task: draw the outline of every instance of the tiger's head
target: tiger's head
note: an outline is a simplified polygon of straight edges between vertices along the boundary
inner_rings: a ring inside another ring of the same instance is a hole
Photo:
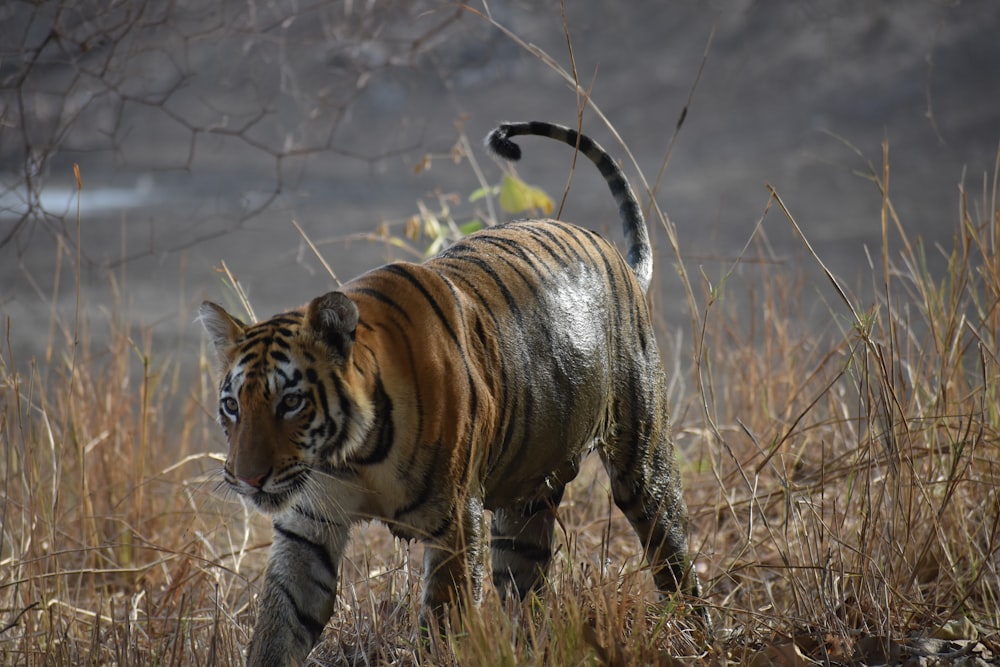
[[[223,472],[226,484],[267,514],[282,511],[313,475],[334,473],[363,442],[372,422],[373,406],[363,389],[352,356],[359,311],[344,293],[332,292],[315,299],[304,307],[250,326],[243,323],[212,302],[203,302],[198,315],[218,355],[220,375],[218,419],[228,439],[229,449]]]

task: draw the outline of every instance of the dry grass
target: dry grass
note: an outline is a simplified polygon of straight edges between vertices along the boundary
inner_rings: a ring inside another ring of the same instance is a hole
[[[124,325],[125,319],[111,315],[111,322],[93,323],[111,334],[105,340],[90,336],[90,323],[57,323],[51,364],[15,375],[7,357],[0,369],[0,436],[4,442],[0,588],[0,654],[3,664],[34,665],[122,664],[213,664],[235,662],[243,636],[237,623],[246,599],[246,579],[238,574],[243,537],[243,508],[216,503],[200,471],[219,465],[203,452],[211,440],[204,411],[205,397],[195,388],[179,386],[175,367],[157,362],[158,354]]]
[[[604,475],[591,460],[563,503],[550,595],[507,610],[488,592],[483,605],[441,643],[425,647],[415,636],[420,547],[395,542],[378,526],[360,528],[344,571],[338,609],[314,658],[324,664],[633,665],[690,663],[841,664],[868,660],[880,650],[899,658],[910,636],[975,637],[996,653],[1000,608],[1000,423],[997,377],[1000,336],[1000,213],[995,182],[974,204],[964,199],[945,276],[929,275],[920,243],[907,237],[886,197],[884,229],[904,251],[874,258],[870,276],[877,296],[865,303],[841,290],[828,305],[829,327],[802,322],[803,303],[816,295],[796,271],[764,262],[737,265],[740,280],[695,289],[704,305],[695,318],[696,363],[681,369],[690,388],[681,401],[677,438],[683,456],[694,546],[716,624],[715,636],[704,638],[658,606],[633,533],[611,504]],[[102,321],[54,322],[51,360],[16,374],[9,345],[18,323],[9,323],[0,373],[0,484],[0,653],[3,665],[160,665],[237,664],[253,618],[252,600],[269,539],[266,523],[215,493],[220,454],[205,453],[220,438],[211,419],[213,400],[204,350],[177,350],[174,363],[149,344],[148,332],[133,332],[119,311]]]
[[[763,642],[795,643],[802,652],[821,661],[869,660],[873,641],[889,652],[905,650],[898,642],[908,637],[982,637],[995,651],[1000,611],[1000,441],[997,394],[1000,275],[998,191],[995,184],[973,205],[963,197],[952,249],[944,249],[948,266],[945,276],[932,276],[926,269],[925,247],[908,237],[887,196],[883,200],[883,251],[872,263],[873,303],[861,303],[827,273],[834,294],[827,326],[805,325],[797,317],[820,290],[762,264],[743,282],[761,286],[751,291],[749,317],[736,317],[734,309],[707,307],[701,365],[708,426],[706,459],[713,473],[692,475],[689,496],[696,515],[693,531],[700,539],[722,625],[735,630],[745,659]],[[884,191],[889,176],[888,162],[874,183]],[[885,249],[891,242],[904,248],[896,259]],[[720,295],[706,293],[708,304]]]

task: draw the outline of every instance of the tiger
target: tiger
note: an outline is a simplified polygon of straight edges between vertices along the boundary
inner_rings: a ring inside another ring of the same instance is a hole
[[[688,514],[670,430],[666,383],[645,295],[652,277],[653,253],[641,208],[620,167],[597,142],[571,128],[544,122],[502,123],[487,136],[486,145],[496,156],[514,162],[522,155],[513,137],[533,134],[569,144],[598,166],[617,204],[628,247],[625,255],[594,231],[555,219],[517,220],[489,227],[468,236],[423,263],[393,262],[365,273],[302,306],[255,324],[246,324],[212,302],[203,302],[198,313],[219,363],[218,419],[230,447],[222,471],[226,486],[272,519],[273,535],[248,654],[248,665],[302,665],[333,614],[341,559],[353,524],[374,519],[383,522],[397,538],[424,542],[423,581],[419,619],[422,628],[447,610],[479,604],[487,560],[497,593],[516,600],[542,590],[552,558],[556,508],[586,455],[596,449],[607,471],[614,500],[637,534],[659,592],[700,598],[700,587],[688,553]],[[487,555],[486,511],[492,513]]]

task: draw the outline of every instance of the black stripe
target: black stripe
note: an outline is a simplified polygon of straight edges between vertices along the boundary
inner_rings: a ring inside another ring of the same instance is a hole
[[[639,339],[639,346],[641,351],[645,355],[651,342],[651,327],[645,317],[642,316],[642,309],[644,305],[644,295],[635,291],[635,282],[631,280],[623,280],[625,288],[627,292],[627,303],[631,306],[628,311],[629,313],[629,326],[628,330],[636,333]]]
[[[620,314],[623,303],[619,288],[619,282],[618,277],[621,273],[615,271],[609,259],[607,241],[595,234],[588,234],[584,237],[589,241],[603,265],[608,287],[610,291],[610,302],[616,313]],[[633,316],[628,328],[621,327],[621,321],[613,322],[614,327],[629,331],[635,331],[635,320]],[[631,309],[635,307],[634,300],[634,295],[631,295],[628,305]],[[631,288],[627,284],[626,288],[631,292]]]
[[[246,331],[243,338],[244,342],[249,342],[254,341],[262,337],[266,337],[271,334],[271,330],[269,327],[262,326],[256,327]]]
[[[533,271],[539,282],[550,275],[548,271],[542,272],[542,268],[548,268],[543,260],[530,247],[511,238],[501,237],[491,237],[484,240],[490,245],[495,247],[505,253],[512,255],[522,263]],[[535,293],[538,289],[538,282],[533,282],[524,277],[525,282]]]
[[[436,541],[445,536],[452,526],[456,517],[455,509],[453,506],[450,510],[442,515],[442,519],[438,526],[428,532],[427,539],[431,541]]]
[[[388,306],[401,315],[407,323],[411,323],[411,319],[405,309],[401,306],[392,298],[380,290],[365,287],[352,288],[352,292],[365,295]]]
[[[329,420],[329,404],[325,386],[319,380],[319,376],[317,372],[314,368],[306,368],[306,376],[307,382],[315,388],[315,392],[317,396],[321,411]]]
[[[645,458],[646,450],[643,441],[643,434],[639,431],[643,423],[647,422],[650,416],[644,413],[644,405],[637,389],[633,389],[629,402],[630,412],[628,424],[632,426],[631,438],[629,442],[629,448],[627,452],[628,460],[619,462],[618,470],[637,470],[637,460],[641,462]],[[630,370],[627,387],[637,388],[641,386],[641,378],[635,370]]]
[[[549,223],[545,225],[533,225],[525,228],[536,238],[541,246],[546,244],[538,237],[543,237],[560,250],[560,254],[550,251],[561,267],[568,268],[572,265],[566,259],[570,254],[578,261],[582,262],[585,259],[567,245],[564,239],[566,235],[565,230],[566,225],[561,225],[554,223]],[[560,233],[548,229],[549,225],[555,227]]]
[[[545,563],[551,559],[551,548],[537,545],[511,538],[501,537],[491,537],[491,549],[514,554],[519,557],[538,563]]]
[[[503,277],[498,274],[495,268],[490,262],[475,254],[470,253],[469,255],[460,255],[447,258],[449,262],[461,262],[470,264],[486,274],[496,285],[509,311],[515,316],[519,323],[523,323],[523,318],[518,301],[504,282]],[[534,292],[535,290],[535,283],[521,273],[515,265],[508,264]]]
[[[466,352],[461,340],[442,309],[433,296],[419,279],[415,276],[402,264],[389,264],[382,269],[403,278],[417,289],[431,307],[456,347],[457,352],[465,368],[467,387],[469,391],[469,424],[476,424],[478,408],[478,399],[475,386]],[[438,273],[438,277],[445,285],[451,294],[457,308],[461,311],[462,307],[461,302],[453,284]],[[472,461],[465,457],[465,467],[459,477],[459,481],[464,485],[471,468]],[[474,433],[466,433],[467,438],[473,437]]]
[[[547,279],[551,277],[551,270],[548,264],[528,246],[513,238],[496,236],[482,239],[483,243],[491,247],[485,252],[480,248],[470,248],[467,255],[459,255],[464,259],[482,258],[484,254],[501,261],[512,270],[524,281],[525,285],[537,299],[540,285]],[[530,269],[535,278],[530,277],[524,273],[523,268]],[[497,256],[493,250],[499,251],[501,255]]]
[[[374,465],[382,462],[387,458],[395,440],[394,424],[393,420],[391,399],[386,392],[380,376],[376,381],[374,390],[375,414],[374,423],[378,424],[379,428],[373,449],[363,457],[351,459],[349,463],[353,465]]]
[[[340,397],[340,409],[341,419],[339,424],[335,423],[330,415],[330,408],[326,394],[326,388],[320,381],[315,385],[319,391],[324,407],[325,422],[329,427],[329,437],[337,436],[325,449],[331,451],[336,451],[342,448],[351,430],[346,427],[346,423],[354,419],[354,406],[344,389],[344,382],[338,374],[332,372],[328,377],[333,384],[333,393]]]
[[[349,530],[350,524],[340,523],[326,517],[323,517],[313,512],[311,508],[306,507],[300,504],[296,504],[292,506],[292,510],[297,514],[310,521],[329,527],[345,530]]]
[[[294,532],[284,527],[277,522],[273,522],[275,532],[294,544],[304,548],[322,565],[332,579],[336,579],[338,575],[337,566],[332,560],[325,546],[317,543],[304,536]]]
[[[601,246],[592,238],[592,236],[603,241],[603,237],[589,230],[576,226],[556,221],[551,224],[559,229],[566,242],[567,248],[572,247],[578,249],[573,251],[575,255],[580,258],[587,266],[597,266],[597,259],[588,248],[584,241],[589,241],[589,246],[598,248]],[[602,250],[597,250],[598,254],[604,254]],[[583,252],[583,257],[578,253]]]
[[[429,465],[424,469],[420,486],[420,490],[410,502],[396,510],[392,516],[398,523],[400,518],[415,511],[430,500],[433,494],[433,490],[440,485],[439,474],[440,474],[439,461],[443,446],[440,441],[429,445],[434,450],[434,455]]]
[[[496,338],[496,344],[499,363],[499,392],[492,397],[499,405],[498,413],[502,418],[498,428],[502,434],[499,446],[491,450],[486,472],[487,479],[499,463],[513,440],[515,428],[519,425],[517,416],[522,415],[521,424],[524,430],[521,440],[528,441],[528,425],[532,412],[532,394],[530,386],[521,391],[519,387],[513,387],[507,362],[508,356],[500,338]],[[475,297],[479,303],[478,313],[484,313],[492,320],[493,332],[499,332],[501,328],[493,305],[482,294],[478,285],[469,278],[467,273],[460,272],[453,274],[453,279],[461,281]],[[489,348],[488,336],[483,327],[482,320],[476,317],[475,332],[485,351]],[[515,349],[521,359],[521,365],[527,365],[529,361],[523,347],[518,345]],[[523,399],[524,407],[519,407]]]
[[[521,359],[521,364],[526,368],[531,361],[526,356],[527,351],[520,341],[527,335],[542,335],[549,349],[553,347],[552,334],[547,325],[532,331],[527,331],[521,307],[521,303],[509,290],[502,277],[489,265],[470,252],[470,256],[460,253],[448,257],[449,261],[465,261],[481,269],[495,282],[516,322],[516,326],[524,333],[519,336],[498,338],[502,358],[511,351],[511,345]],[[505,423],[502,445],[497,452],[491,452],[490,467],[495,468],[507,453],[509,458],[516,458],[522,455],[525,448],[531,443],[527,429],[531,421],[532,406],[531,385],[505,392],[504,398],[524,394],[523,414],[520,424],[525,429],[522,437],[518,440],[516,450],[509,451],[510,445],[514,440],[513,431],[515,424],[511,424],[510,418],[516,408],[506,400],[502,403]],[[517,266],[510,259],[502,258],[522,279],[530,287],[535,298],[539,300],[538,284],[544,280],[534,281],[520,273]],[[483,310],[491,315],[495,324],[495,330],[499,333],[501,328],[495,316],[493,304],[480,297],[484,305]],[[478,294],[478,290],[467,276],[467,272],[453,272],[455,278],[473,287],[473,292]]]
[[[245,353],[236,364],[238,366],[247,366],[253,362],[255,362],[260,358],[260,354],[256,350],[252,350]]]
[[[456,345],[460,347],[459,339],[451,324],[442,310],[434,298],[420,280],[415,277],[411,272],[399,264],[390,264],[382,268],[385,271],[397,275],[403,278],[417,289],[425,299],[432,309],[446,330],[449,336]]]
[[[285,597],[300,626],[308,633],[307,641],[302,643],[308,643],[311,647],[322,633],[325,627],[325,623],[311,617],[302,610],[297,603],[291,591],[282,582],[272,579],[271,584],[279,590]]]
[[[424,426],[424,418],[423,399],[419,391],[412,396],[414,404],[414,412],[417,416],[417,422],[415,426],[411,425],[407,430],[407,435],[412,434],[412,441],[415,445],[410,448],[411,454],[405,465],[401,466],[402,470],[413,470],[423,450],[418,444],[421,440]],[[412,348],[413,338],[406,329],[393,319],[390,324],[395,330],[393,335],[406,347],[405,358],[411,361],[419,357]],[[381,369],[378,364],[379,360],[374,351],[366,347],[369,351],[376,366],[373,375],[376,379],[382,377]],[[379,422],[378,409],[376,405],[376,413],[375,422]],[[388,394],[384,390],[384,384],[382,384],[382,390],[388,399]],[[406,316],[408,323],[410,318]]]
[[[343,422],[354,418],[354,414],[353,406],[344,387],[342,379],[337,373],[332,373],[327,376],[334,386],[334,391],[340,399],[340,408]],[[344,443],[349,431],[341,422],[337,439],[333,442],[334,447],[339,449]],[[327,418],[329,419],[329,412],[327,412]]]
[[[413,411],[417,418],[417,425],[412,425],[408,428],[411,443],[410,452],[404,470],[412,470],[419,464],[419,460],[424,450],[421,446],[424,436],[425,419],[424,398],[421,392],[418,390],[413,392],[411,399],[414,403]],[[413,351],[413,339],[401,332],[403,341],[406,347],[406,357],[411,363],[421,355]]]
[[[541,336],[547,349],[554,349],[553,334],[550,328],[551,323],[547,317],[526,324],[521,309],[522,303],[510,295],[508,305],[517,319],[517,324],[523,333],[516,337],[506,337],[501,339],[501,348],[505,353],[509,353],[512,345],[522,359],[522,363],[526,368],[532,361],[526,357],[528,350],[519,342],[528,337]],[[512,451],[509,447],[514,440],[510,423],[505,430],[505,443],[499,455],[508,455],[508,459],[516,459],[523,455],[525,450],[531,443],[527,427],[531,422],[533,401],[531,396],[532,388],[529,382],[524,387],[516,389],[513,393],[523,393],[525,399],[523,405],[523,417],[520,421],[524,432]],[[531,268],[536,272],[538,279],[533,281],[523,274],[511,259],[501,257],[525,282],[529,287],[535,300],[544,305],[543,292],[538,288],[554,275],[552,263],[532,252],[533,258],[523,258],[520,263]],[[538,230],[542,226],[537,223],[526,222],[517,224],[517,231],[527,231],[534,242],[547,251],[564,270],[569,270],[570,266],[562,256],[549,247],[548,241],[556,236],[550,232]],[[506,294],[510,294],[506,287],[499,278],[497,283]],[[568,420],[571,415],[571,410],[566,410],[563,417]],[[499,457],[494,460],[494,465],[498,465],[500,461]],[[572,392],[564,392],[568,397]],[[580,256],[574,250],[573,255]],[[488,305],[487,312],[492,309]]]
[[[284,381],[280,389],[285,390],[294,388],[299,385],[302,379],[302,372],[297,368],[290,374],[286,373],[282,368],[274,368],[273,372]]]

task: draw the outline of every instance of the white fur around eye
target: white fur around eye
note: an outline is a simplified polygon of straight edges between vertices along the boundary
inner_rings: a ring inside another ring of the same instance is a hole
[[[229,395],[220,400],[220,406],[224,414],[231,419],[235,420],[239,414],[239,405],[237,400]]]
[[[305,405],[306,401],[304,395],[297,393],[284,394],[280,400],[278,406],[278,413],[280,417],[288,418],[300,412]]]

